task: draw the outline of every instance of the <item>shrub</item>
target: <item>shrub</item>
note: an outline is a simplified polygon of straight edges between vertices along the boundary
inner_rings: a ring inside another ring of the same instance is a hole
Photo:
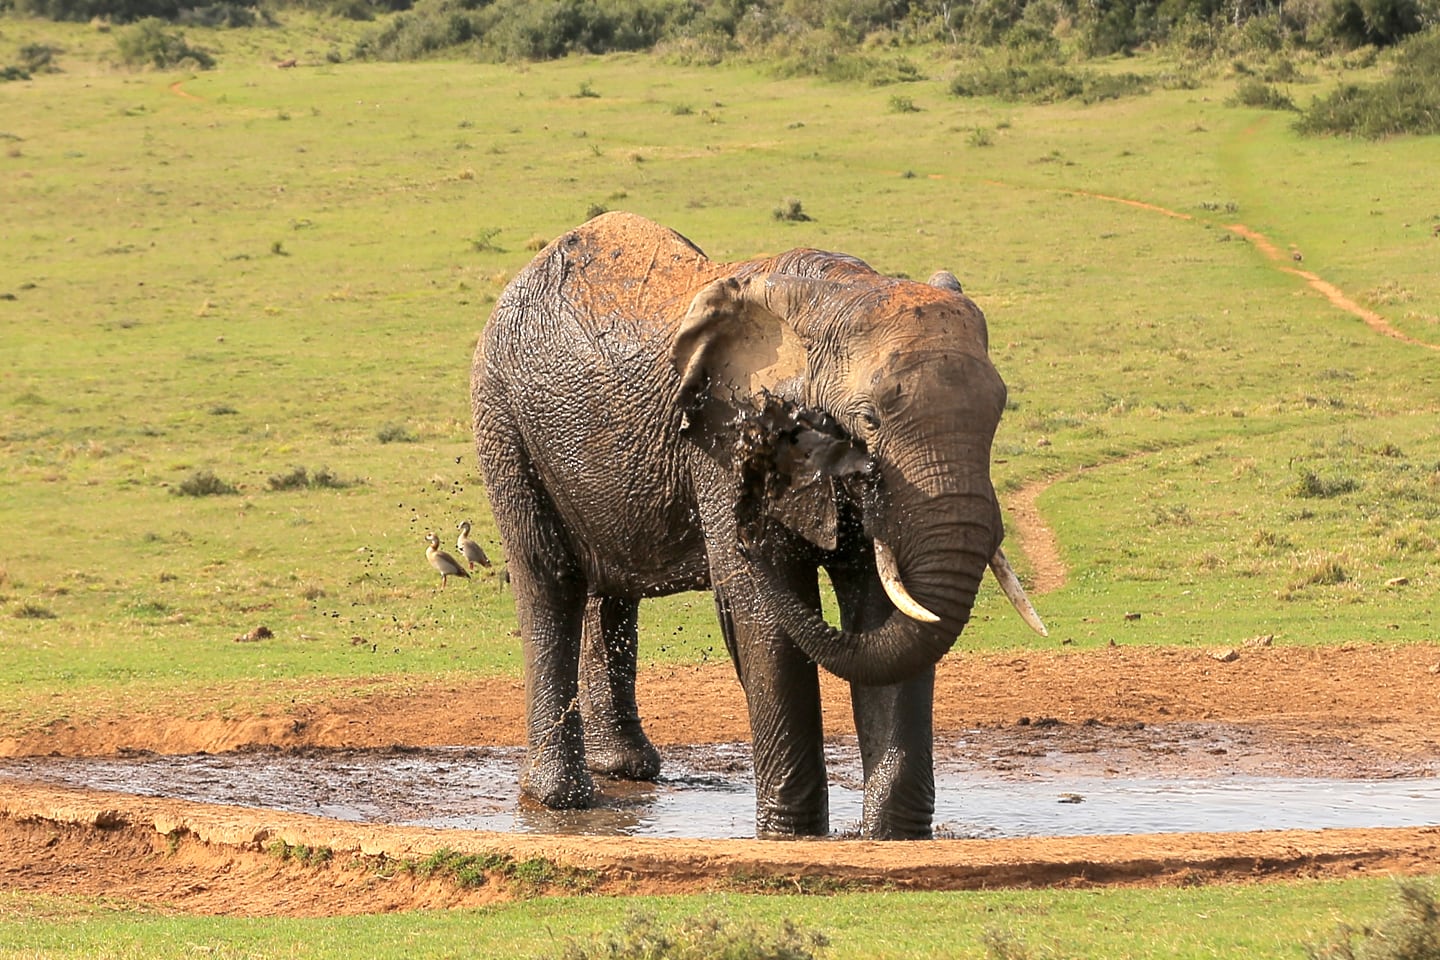
[[[11,614],[18,619],[56,619],[56,614],[47,608],[30,602],[24,602],[17,606]]]
[[[888,106],[889,111],[893,113],[911,113],[920,112],[920,108],[913,103],[913,99],[907,96],[896,95],[889,97]]]
[[[355,481],[346,481],[341,479],[327,468],[323,467],[311,474],[304,466],[297,466],[287,473],[272,475],[267,482],[268,488],[273,491],[279,491],[299,489],[341,489],[354,485]]]
[[[192,66],[199,69],[209,69],[214,66],[214,60],[206,51],[189,45],[182,33],[166,29],[165,22],[151,16],[116,34],[116,43],[122,62],[132,66],[152,66],[158,69],[166,69],[181,66]]]
[[[822,956],[829,940],[822,933],[805,931],[788,919],[782,920],[778,930],[765,930],[755,923],[737,923],[712,914],[690,917],[663,928],[651,915],[632,912],[618,930],[599,934],[587,943],[571,941],[557,957],[561,960],[702,960],[721,957],[731,960],[813,960]]]
[[[1374,926],[1364,926],[1358,929],[1342,923],[1329,943],[1305,945],[1306,953],[1310,960],[1440,960],[1440,906],[1433,889],[1416,880],[1402,880],[1397,883],[1396,903],[1393,909]]]
[[[186,496],[197,497],[234,494],[239,491],[235,486],[220,479],[211,470],[200,470],[195,472],[172,489],[172,494]]]
[[[992,96],[1003,100],[1045,103],[1074,99],[1089,103],[1147,93],[1151,85],[1146,78],[1133,73],[1112,74],[1081,70],[1072,70],[1053,64],[1023,64],[1008,62],[981,66],[956,76],[950,84],[951,94],[964,97]]]
[[[1296,130],[1303,135],[1344,135],[1378,139],[1399,134],[1424,135],[1440,133],[1440,27],[1405,42],[1398,53],[1394,70],[1389,77],[1369,86],[1345,84],[1326,97],[1316,99],[1295,123]]]
[[[60,72],[55,63],[55,56],[61,52],[61,48],[41,43],[31,43],[20,46],[18,53],[21,67],[31,73],[47,73]]]
[[[1256,77],[1246,77],[1239,82],[1235,92],[1227,101],[1229,105],[1262,109],[1294,111],[1298,109],[1290,96],[1270,84]]]
[[[418,438],[403,424],[391,422],[384,425],[378,430],[376,436],[380,443],[384,444],[401,442],[406,443],[417,442]]]
[[[813,220],[810,216],[804,212],[802,202],[796,198],[785,198],[772,212],[774,219],[786,222],[804,222]]]
[[[1346,475],[1322,477],[1309,470],[1303,470],[1291,488],[1291,494],[1297,498],[1326,499],[1355,491],[1359,488],[1359,482],[1353,477]]]

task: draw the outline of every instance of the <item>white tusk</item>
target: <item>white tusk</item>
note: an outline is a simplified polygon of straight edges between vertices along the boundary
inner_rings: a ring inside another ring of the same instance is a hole
[[[1048,631],[1027,596],[1024,589],[1001,549],[998,547],[990,562],[990,567],[1004,593],[1026,624],[1043,637],[1048,637]]]
[[[931,623],[938,622],[940,618],[917,602],[910,594],[901,580],[893,553],[877,538],[874,542],[874,549],[879,577],[886,594],[897,609],[902,613],[920,622]]]

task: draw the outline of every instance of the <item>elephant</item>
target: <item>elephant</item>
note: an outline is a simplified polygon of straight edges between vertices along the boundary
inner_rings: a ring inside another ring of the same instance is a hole
[[[829,820],[818,667],[849,682],[864,777],[862,836],[883,839],[931,837],[934,805],[932,708],[935,664],[962,633],[987,565],[1028,623],[1045,632],[1003,552],[1001,511],[990,477],[991,442],[1006,403],[1006,387],[989,358],[985,316],[948,272],[923,283],[883,276],[855,257],[807,248],[732,264],[712,261],[687,238],[635,214],[602,213],[550,243],[506,285],[473,354],[471,395],[476,451],[507,561],[523,646],[527,747],[520,792],[549,808],[584,808],[597,799],[592,774],[644,780],[657,778],[661,759],[641,726],[636,704],[637,610],[640,599],[693,590],[712,590],[721,632],[746,699],[753,746],[757,837],[825,836]],[[838,628],[822,616],[819,570],[827,572],[839,607]]]

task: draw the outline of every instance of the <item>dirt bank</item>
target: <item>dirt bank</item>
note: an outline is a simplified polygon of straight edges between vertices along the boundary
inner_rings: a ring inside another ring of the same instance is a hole
[[[944,840],[921,843],[698,841],[527,836],[367,826],[251,809],[62,789],[0,780],[0,880],[8,889],[116,895],[202,913],[311,915],[475,904],[528,892],[499,878],[473,890],[385,866],[441,849],[545,857],[583,871],[583,887],[610,894],[711,889],[820,889],[869,885],[937,889],[1009,886],[1186,883],[1247,878],[1440,871],[1440,827],[998,840]],[[951,731],[1049,722],[1103,729],[1111,741],[1123,741],[1127,726],[1224,721],[1253,732],[1236,764],[1264,762],[1270,772],[1315,776],[1317,756],[1343,759],[1342,773],[1383,776],[1396,765],[1433,769],[1440,756],[1440,645],[1241,648],[1233,661],[1215,659],[1215,651],[1118,647],[1095,652],[946,657],[937,686],[937,727]],[[284,747],[376,747],[392,745],[517,744],[523,738],[520,690],[515,680],[420,685],[409,696],[339,696],[322,706],[235,721],[144,714],[0,739],[3,755],[101,755],[133,750],[181,753],[263,744]],[[660,744],[711,743],[746,739],[743,701],[727,664],[646,671],[639,698],[650,732]],[[328,864],[309,866],[274,856],[275,841],[332,850]],[[849,731],[844,688],[830,683],[826,703],[828,727],[837,734]],[[1166,761],[1178,771],[1188,762],[1182,754]]]

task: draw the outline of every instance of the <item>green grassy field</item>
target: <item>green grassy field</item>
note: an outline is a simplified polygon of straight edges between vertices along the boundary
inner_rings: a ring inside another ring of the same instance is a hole
[[[1303,265],[1417,340],[1440,347],[1433,139],[1299,141],[1283,115],[1225,106],[1233,79],[1097,105],[1024,106],[952,98],[944,57],[921,60],[927,79],[898,88],[917,110],[896,109],[897,89],[776,78],[760,66],[683,67],[636,55],[532,65],[325,63],[349,26],[189,34],[219,54],[220,69],[200,74],[115,71],[102,62],[114,39],[90,27],[0,18],[0,54],[35,40],[61,46],[60,72],[0,86],[0,729],[13,730],[165,702],[210,715],[335,692],[335,686],[521,669],[511,604],[496,578],[439,590],[419,538],[468,517],[493,555],[499,551],[468,437],[468,359],[492,301],[532,250],[602,207],[636,211],[682,231],[718,260],[813,246],[855,253],[883,271],[919,277],[949,267],[988,313],[994,359],[1011,387],[1011,408],[997,437],[995,475],[1003,496],[1052,480],[1039,502],[1071,572],[1065,588],[1037,600],[1053,638],[1033,638],[988,590],[961,644],[967,649],[1228,642],[1272,632],[1283,642],[1431,641],[1440,580],[1440,354],[1378,334],[1278,267]],[[915,944],[907,956],[980,956],[986,924],[1013,924],[1041,956],[1298,956],[1297,937],[1384,900],[1385,886],[1365,883],[1136,893],[883,896],[746,901],[746,912],[797,916],[834,936],[837,956],[872,956],[893,934],[870,925],[947,910],[943,942]],[[180,956],[199,943],[218,956],[335,956],[361,936],[382,955],[503,955],[535,940],[570,903],[519,905],[490,913],[304,922],[179,919],[13,896],[0,905],[0,956]],[[710,658],[719,647],[709,598],[695,593],[645,605],[641,654],[647,661]],[[1272,261],[1226,227],[1241,222],[1304,262]],[[1272,941],[1244,922],[1215,922],[1211,909],[1285,918]],[[197,471],[210,471],[235,493],[184,496]],[[273,491],[298,466],[335,484]],[[598,929],[627,907],[601,902],[582,908]],[[812,221],[780,222],[772,211],[797,198]],[[1332,75],[1318,63],[1296,99],[1324,90]],[[1101,933],[1079,952],[1064,945],[1076,926]],[[468,948],[476,929],[503,931],[493,948]],[[259,644],[233,640],[262,623],[276,636]],[[688,910],[694,901],[660,901],[659,912]],[[1142,200],[1183,217],[1106,200]],[[273,69],[287,55],[313,66]]]
[[[38,960],[75,955],[113,960],[207,956],[226,958],[370,958],[561,957],[567,945],[587,946],[637,913],[652,917],[664,929],[699,911],[753,921],[761,931],[776,931],[786,919],[829,940],[825,960],[880,958],[935,960],[1092,957],[1110,960],[1305,957],[1304,945],[1328,943],[1340,922],[1374,922],[1394,909],[1395,885],[1388,880],[1144,890],[902,894],[881,893],[820,897],[733,894],[699,898],[580,899],[555,897],[479,910],[315,919],[243,919],[164,916],[109,903],[0,894],[0,956]]]

